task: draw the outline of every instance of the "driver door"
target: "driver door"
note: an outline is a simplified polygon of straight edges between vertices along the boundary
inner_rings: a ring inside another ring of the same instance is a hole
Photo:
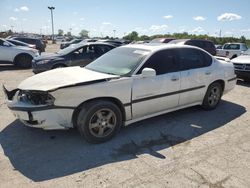
[[[87,45],[89,46],[85,46],[82,48],[78,49],[71,53],[71,66],[85,66],[93,61],[97,58],[96,51],[96,47],[93,45]]]
[[[180,81],[180,76],[179,67],[177,63],[175,54],[175,50],[169,50],[163,50],[155,53],[149,58],[138,72],[138,75],[133,78],[132,95],[132,110],[133,118],[138,118],[155,113],[174,108],[178,106],[179,99]],[[140,74],[144,68],[153,68],[156,72],[156,76],[149,77],[143,78]]]

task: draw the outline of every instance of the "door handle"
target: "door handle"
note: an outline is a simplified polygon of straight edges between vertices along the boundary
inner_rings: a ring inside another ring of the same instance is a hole
[[[208,71],[204,73],[207,75],[211,75],[211,71]]]
[[[171,81],[178,81],[179,79],[179,77],[173,76],[171,79]]]

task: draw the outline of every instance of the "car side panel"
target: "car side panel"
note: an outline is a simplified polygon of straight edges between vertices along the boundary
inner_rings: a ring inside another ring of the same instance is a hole
[[[89,100],[99,98],[114,98],[119,100],[122,104],[126,112],[126,120],[130,120],[131,118],[131,91],[132,79],[128,77],[127,78],[113,79],[114,80],[104,81],[99,83],[82,86],[74,86],[57,90],[50,93],[56,98],[55,105],[60,106],[64,106],[77,107],[83,103]]]

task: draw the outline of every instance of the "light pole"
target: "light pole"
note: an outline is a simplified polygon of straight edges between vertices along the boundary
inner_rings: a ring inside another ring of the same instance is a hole
[[[54,29],[53,16],[53,10],[56,8],[52,6],[48,6],[48,9],[50,9],[51,13],[52,29],[52,43],[54,44],[55,43],[54,36]]]
[[[115,36],[116,30],[113,30],[114,34],[114,38],[115,40]]]

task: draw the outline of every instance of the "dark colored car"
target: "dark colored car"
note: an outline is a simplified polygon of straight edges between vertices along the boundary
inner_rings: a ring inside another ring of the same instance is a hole
[[[13,39],[23,42],[30,44],[35,45],[37,50],[39,50],[40,54],[41,52],[45,52],[46,44],[44,43],[43,42],[41,39],[32,38],[24,37],[14,37],[10,39]]]
[[[115,46],[110,44],[97,42],[97,43],[74,44],[53,54],[44,54],[33,59],[32,64],[33,71],[34,73],[38,73],[52,69],[57,68],[72,66],[85,66],[96,59],[112,49],[116,47]]]
[[[169,43],[171,41],[176,40],[172,38],[156,38],[151,41],[149,42],[152,43]]]
[[[37,45],[30,44],[16,40],[12,39],[6,39],[7,41],[17,46],[23,46],[31,48],[34,48],[35,50],[36,46]]]
[[[73,39],[73,40],[66,42],[62,42],[60,45],[60,49],[63,49],[71,45],[72,44],[76,44],[81,42],[83,40],[81,39]]]
[[[171,44],[182,44],[194,46],[201,48],[208,52],[212,55],[216,55],[216,49],[214,43],[212,41],[199,39],[180,39],[176,40],[173,40],[168,43]]]

